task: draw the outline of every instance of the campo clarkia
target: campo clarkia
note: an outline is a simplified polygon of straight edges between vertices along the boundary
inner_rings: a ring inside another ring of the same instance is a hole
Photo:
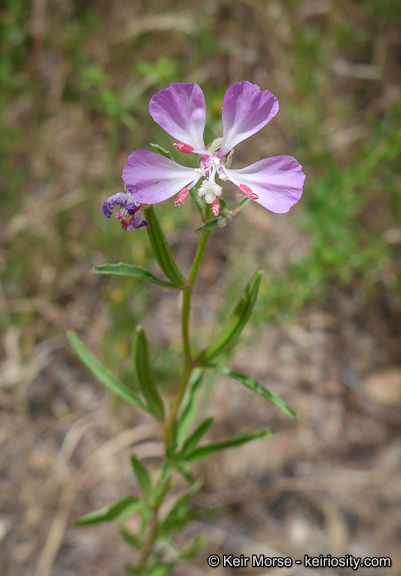
[[[200,155],[199,168],[185,167],[165,157],[146,150],[132,152],[123,170],[122,177],[127,191],[126,195],[139,204],[156,204],[180,193],[173,204],[180,205],[187,199],[190,189],[203,179],[196,193],[210,205],[215,216],[220,212],[219,198],[222,193],[222,187],[216,180],[224,181],[228,180],[235,184],[244,195],[275,213],[285,213],[300,199],[305,177],[300,164],[291,156],[278,156],[261,160],[242,169],[230,169],[232,153],[235,146],[260,130],[275,116],[279,108],[278,101],[269,90],[261,91],[257,85],[246,81],[232,84],[224,96],[222,111],[223,137],[217,140],[207,149],[203,139],[206,117],[206,108],[204,95],[199,85],[174,83],[168,88],[160,91],[150,101],[149,110],[152,117],[162,128],[176,140],[174,147],[183,153]],[[113,196],[104,205],[109,206]]]

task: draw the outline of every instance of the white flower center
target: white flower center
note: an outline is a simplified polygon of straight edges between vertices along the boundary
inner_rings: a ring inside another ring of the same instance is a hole
[[[199,197],[205,197],[205,201],[209,204],[212,204],[216,198],[222,194],[222,187],[216,184],[214,180],[205,179],[199,188],[198,193]]]
[[[222,187],[215,183],[216,176],[224,181],[228,178],[224,171],[224,162],[216,156],[210,156],[205,160],[201,160],[200,168],[195,170],[205,178],[198,190],[199,197],[204,197],[207,204],[212,204],[218,196],[221,196],[222,192]]]

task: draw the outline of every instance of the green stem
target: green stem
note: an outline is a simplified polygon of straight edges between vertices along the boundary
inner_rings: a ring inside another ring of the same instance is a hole
[[[194,367],[191,352],[189,329],[189,323],[191,304],[191,299],[193,287],[206,246],[207,241],[211,230],[204,230],[201,236],[197,251],[188,280],[187,286],[183,291],[182,322],[182,330],[184,354],[184,368],[179,388],[173,405],[171,411],[164,428],[164,440],[166,447],[171,446],[172,440],[172,431],[175,420],[186,390],[192,371]]]
[[[210,232],[210,230],[205,230],[202,233],[198,247],[187,284],[183,291],[182,322],[181,320],[182,329],[184,356],[184,367],[179,389],[170,413],[164,428],[164,441],[166,449],[165,463],[167,456],[167,449],[172,445],[172,432],[175,420],[183,399],[194,365],[191,352],[189,329],[189,322],[191,306],[191,299],[194,282],[195,282]],[[158,533],[158,512],[163,500],[163,496],[156,501],[152,508],[152,514],[138,566],[139,574],[143,574],[146,563],[152,551],[153,545]],[[163,488],[168,486],[169,479],[169,475],[162,481],[161,488],[161,495],[164,492]]]
[[[170,473],[163,480],[163,472],[159,485],[158,494],[151,508],[152,514],[144,541],[138,565],[139,574],[146,576],[145,567],[147,561],[152,552],[154,543],[158,535],[159,527],[158,516],[159,510],[169,489],[170,481]]]
[[[158,530],[157,523],[158,525],[158,511],[160,506],[156,506],[152,511],[152,517],[150,521],[149,529],[145,541],[144,546],[141,553],[141,557],[138,566],[139,574],[146,575],[143,571],[147,561],[151,553],[155,539],[156,539]]]

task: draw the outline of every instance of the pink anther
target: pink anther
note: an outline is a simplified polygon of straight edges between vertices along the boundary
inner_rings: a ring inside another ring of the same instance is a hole
[[[218,216],[220,212],[220,203],[217,198],[211,203],[211,208],[214,215],[214,216]]]
[[[255,193],[254,193],[250,187],[244,184],[239,185],[239,189],[244,195],[253,200],[256,200],[260,197]]]
[[[179,194],[177,199],[174,201],[174,205],[178,206],[184,203],[186,203],[185,202],[189,195],[189,191],[188,188],[184,188]]]
[[[173,144],[175,148],[181,152],[186,154],[190,154],[192,153],[194,149],[191,145],[182,143],[178,143],[176,142]]]

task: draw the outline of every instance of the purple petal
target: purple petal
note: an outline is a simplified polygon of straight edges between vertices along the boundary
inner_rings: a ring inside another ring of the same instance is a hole
[[[110,197],[103,203],[103,207],[102,209],[104,214],[107,218],[111,218],[112,211],[115,205],[118,205],[126,208],[128,213],[132,216],[138,209],[139,203],[135,202],[132,196],[127,193],[116,193]]]
[[[153,204],[161,202],[173,196],[185,187],[192,188],[201,177],[193,168],[184,167],[167,158],[149,151],[140,150],[134,152],[129,156],[128,161],[123,170],[122,178],[126,186],[133,195],[134,200],[140,203]]]
[[[259,161],[245,168],[237,170],[226,170],[230,180],[238,187],[243,184],[251,188],[252,192],[256,193],[259,197],[256,201],[264,207],[269,210],[276,213],[286,213],[294,204],[298,202],[302,195],[303,185],[305,178],[301,165],[292,157],[288,156],[278,156]]]
[[[205,150],[205,146],[203,136],[206,118],[206,108],[204,95],[200,87],[196,84],[188,84],[172,83],[169,88],[162,90],[152,97],[149,106],[149,111],[153,119],[169,134],[180,142],[191,145],[193,148]]]
[[[223,133],[223,139],[219,153],[219,157],[224,156],[239,143],[256,133],[261,129],[277,114],[279,107],[278,101],[269,90],[261,91],[259,87],[247,81],[242,82],[233,84],[227,91],[224,98],[222,111]]]
[[[138,229],[145,226],[148,226],[148,222],[144,220],[144,217],[141,211],[138,211],[134,216],[130,222],[127,228],[127,232],[133,229]]]

